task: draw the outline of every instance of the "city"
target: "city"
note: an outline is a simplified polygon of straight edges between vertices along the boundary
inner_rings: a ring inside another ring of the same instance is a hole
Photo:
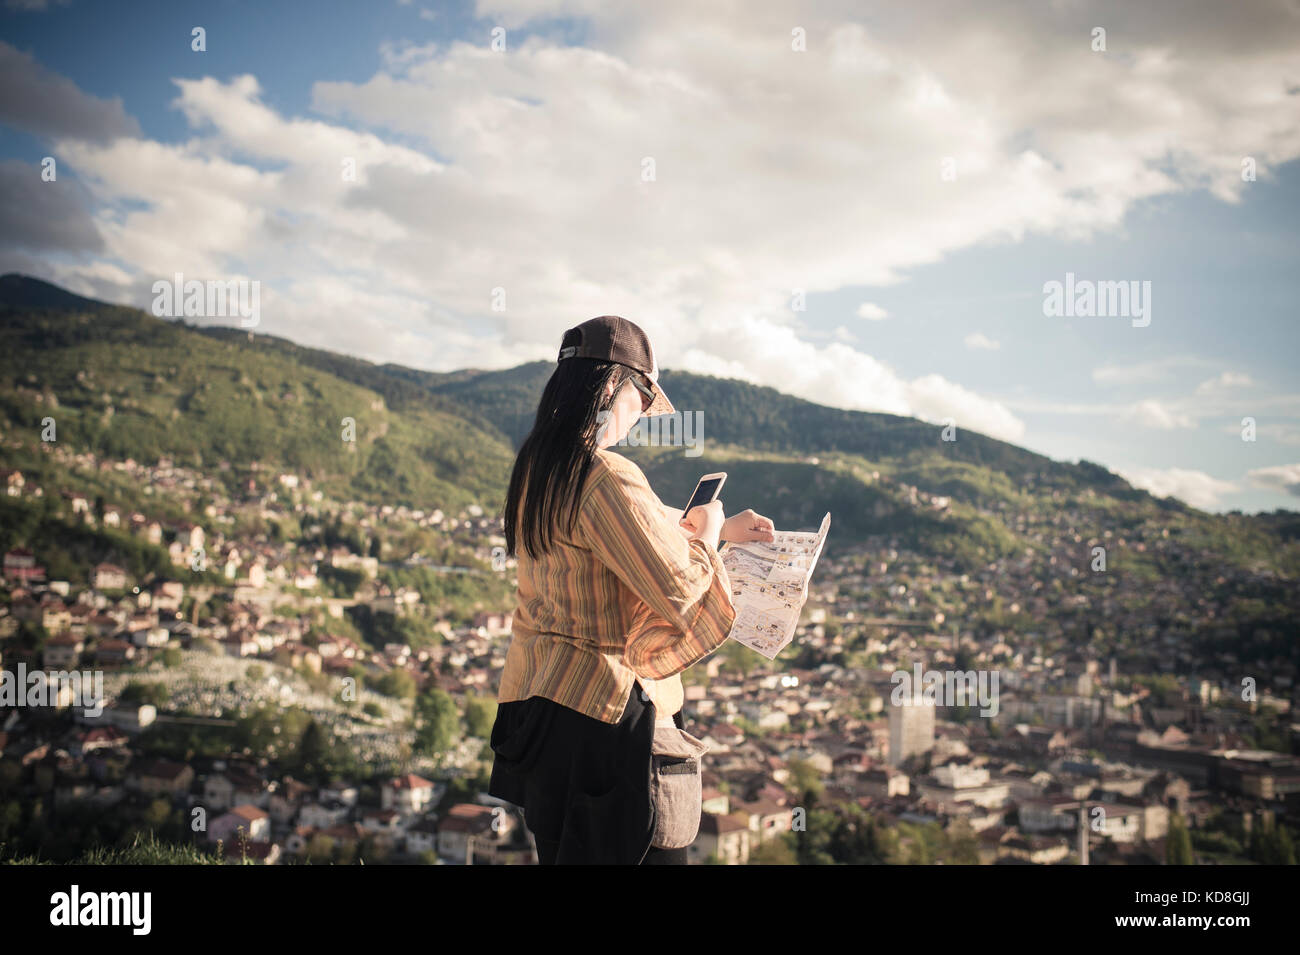
[[[499,522],[476,505],[458,514],[330,500],[292,473],[251,469],[228,498],[219,483],[164,458],[151,465],[55,450],[70,474],[110,471],[182,505],[207,499],[202,522],[162,520],[100,500],[72,487],[43,487],[5,468],[6,505],[53,506],[58,521],[130,535],[165,551],[176,573],[137,577],[108,562],[77,568],[77,582],[48,577],[40,553],[12,546],[3,554],[7,610],[0,618],[0,664],[61,672],[89,666],[105,673],[105,705],[8,709],[0,728],[0,841],[7,855],[82,853],[104,822],[42,841],[42,825],[84,810],[123,831],[151,831],[236,862],[350,861],[528,865],[537,859],[516,808],[485,794],[487,727],[510,628],[510,602],[472,611],[427,604],[416,587],[384,583],[390,566],[420,566],[420,553],[381,562],[374,546],[324,545],[310,533],[340,518],[355,540],[397,539],[423,529],[467,561],[427,572],[509,580]],[[1296,861],[1287,826],[1295,826],[1300,762],[1294,754],[1295,663],[1282,659],[1243,663],[1234,652],[1196,660],[1177,636],[1185,607],[1226,622],[1228,607],[1205,595],[1250,588],[1254,575],[1170,578],[1153,587],[1130,575],[1100,572],[1065,499],[1048,519],[1014,518],[1035,551],[973,572],[882,544],[829,551],[819,566],[795,643],[773,663],[733,644],[686,673],[686,716],[707,745],[702,823],[691,861],[727,864],[845,861],[890,863],[1033,864]],[[893,705],[894,673],[924,664],[930,670],[995,672],[1000,678],[996,718],[981,717],[976,706]],[[1098,538],[1115,552],[1152,550],[1176,560],[1189,545],[1154,523]],[[298,514],[304,539],[234,533],[235,515],[254,511],[270,524]],[[903,485],[901,495],[919,508],[944,510],[949,501]],[[1129,636],[1129,643],[1072,640],[1080,628]],[[200,584],[180,581],[205,562],[212,568]],[[872,834],[865,846],[845,836],[860,825]],[[1246,694],[1241,675],[1271,674]],[[1077,648],[1081,642],[1111,647],[1108,657]]]

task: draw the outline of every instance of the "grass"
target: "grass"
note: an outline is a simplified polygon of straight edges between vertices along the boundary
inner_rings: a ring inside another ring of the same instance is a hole
[[[171,844],[159,841],[153,833],[136,835],[129,846],[113,847],[95,847],[88,849],[79,857],[69,863],[75,865],[219,865],[224,863],[214,850],[205,851],[196,846]],[[4,858],[4,845],[0,843],[0,864],[11,865],[52,865],[56,864],[33,855],[8,859]]]

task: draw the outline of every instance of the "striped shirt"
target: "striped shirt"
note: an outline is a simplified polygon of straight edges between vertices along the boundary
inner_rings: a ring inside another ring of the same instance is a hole
[[[535,561],[521,545],[517,550],[518,586],[511,639],[498,692],[498,702],[521,701],[538,694],[605,723],[619,723],[634,681],[639,681],[660,718],[680,711],[684,697],[680,673],[724,644],[735,617],[728,575],[716,550],[701,540],[687,540],[673,515],[654,493],[641,469],[628,458],[603,448],[597,450],[581,496],[577,522],[571,533],[559,521],[550,552]]]

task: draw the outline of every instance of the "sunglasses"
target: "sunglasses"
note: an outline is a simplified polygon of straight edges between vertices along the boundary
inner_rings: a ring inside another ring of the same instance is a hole
[[[647,382],[643,375],[636,374],[629,377],[633,385],[641,394],[642,413],[647,412],[653,403],[656,397],[654,392]]]

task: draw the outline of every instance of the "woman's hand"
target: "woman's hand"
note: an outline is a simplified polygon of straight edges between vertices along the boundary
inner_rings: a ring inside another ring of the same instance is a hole
[[[669,507],[665,504],[664,509],[666,514],[672,519],[676,521],[679,530],[685,539],[689,540],[693,538],[693,532],[690,526],[686,524],[683,518],[685,513],[680,509]]]
[[[721,500],[715,500],[709,503],[692,508],[681,521],[682,528],[690,533],[688,539],[699,539],[704,541],[716,550],[725,521]]]
[[[738,543],[748,541],[772,541],[774,537],[774,524],[770,519],[747,509],[725,520],[720,536],[722,540]]]

